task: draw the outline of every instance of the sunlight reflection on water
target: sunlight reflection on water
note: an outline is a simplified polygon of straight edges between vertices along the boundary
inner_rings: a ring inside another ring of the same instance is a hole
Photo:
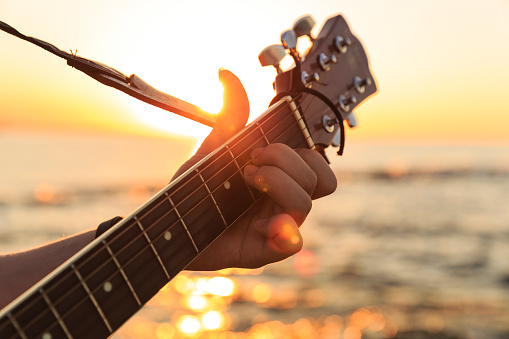
[[[228,269],[213,273],[183,272],[176,277],[134,317],[123,326],[112,338],[345,338],[476,338],[499,339],[509,336],[509,261],[509,210],[505,204],[509,199],[509,152],[506,148],[434,147],[395,145],[350,145],[346,156],[332,164],[339,178],[339,189],[332,196],[314,203],[313,210],[303,226],[304,250],[288,260],[256,270]],[[178,164],[161,164],[159,159],[168,145],[167,141],[109,141],[102,139],[54,139],[35,138],[21,143],[4,135],[0,140],[0,149],[7,151],[16,143],[19,154],[40,164],[37,177],[33,175],[34,168],[20,158],[0,167],[0,251],[9,251],[22,249],[90,228],[118,213],[126,215],[163,186]],[[126,145],[140,154],[151,171],[143,172],[143,163],[132,164],[131,152],[123,152]],[[59,156],[72,153],[76,162]],[[105,162],[97,165],[93,160],[98,158]]]

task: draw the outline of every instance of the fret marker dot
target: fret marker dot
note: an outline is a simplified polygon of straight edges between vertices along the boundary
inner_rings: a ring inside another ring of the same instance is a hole
[[[228,189],[226,190],[230,189],[231,185],[229,181],[225,181],[224,184],[225,189]]]
[[[172,236],[170,232],[168,231],[166,232],[165,232],[164,236],[165,240],[169,241],[170,240]]]
[[[106,282],[105,284],[104,282],[103,288],[105,292],[111,292],[113,287],[111,283],[110,282]]]
[[[42,337],[40,338],[45,339],[52,339],[52,335],[50,333],[46,332],[42,335]]]

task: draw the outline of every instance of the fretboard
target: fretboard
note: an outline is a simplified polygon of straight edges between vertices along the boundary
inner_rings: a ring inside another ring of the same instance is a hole
[[[260,199],[264,194],[246,185],[242,173],[244,167],[250,163],[250,150],[272,143],[284,143],[293,148],[311,147],[312,142],[305,132],[305,126],[294,104],[289,98],[276,104],[242,131],[189,170],[157,194],[143,206],[70,259],[49,276],[32,288],[0,313],[0,338],[105,338],[109,336],[134,314],[168,282]]]

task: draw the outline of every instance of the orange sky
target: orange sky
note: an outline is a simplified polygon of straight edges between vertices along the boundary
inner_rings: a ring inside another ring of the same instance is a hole
[[[392,0],[340,1],[215,1],[74,1],[52,0],[43,2],[4,0],[0,4],[0,18],[22,32],[52,43],[64,50],[78,50],[78,55],[100,61],[128,74],[135,73],[160,90],[193,103],[209,111],[218,111],[221,105],[221,87],[217,79],[217,71],[221,66],[231,70],[241,78],[249,95],[253,114],[261,114],[274,94],[272,90],[274,70],[261,68],[257,59],[258,52],[266,46],[278,42],[280,32],[288,28],[297,17],[310,12],[321,24],[328,15],[343,13],[368,50],[381,92],[357,109],[361,126],[348,136],[360,139],[394,139],[408,141],[492,142],[509,141],[509,105],[506,97],[509,72],[509,2],[501,0],[471,1]],[[39,130],[132,131],[158,133],[176,132],[201,138],[209,129],[137,101],[118,91],[108,88],[66,65],[64,61],[28,43],[1,32],[0,93],[0,129],[34,128]]]

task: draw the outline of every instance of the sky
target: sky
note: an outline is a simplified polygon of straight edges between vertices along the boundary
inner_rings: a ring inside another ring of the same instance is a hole
[[[273,68],[261,68],[257,56],[264,47],[279,42],[280,33],[289,28],[296,19],[305,14],[312,14],[317,21],[316,34],[327,17],[340,13],[346,17],[356,35],[362,40],[371,60],[371,67],[380,88],[379,92],[356,109],[360,126],[348,136],[362,140],[393,140],[401,142],[509,143],[509,111],[507,79],[509,75],[509,0],[441,0],[393,0],[237,1],[222,0],[210,1],[66,0],[31,1],[1,0],[0,19],[27,35],[47,41],[64,50],[71,50],[81,56],[102,62],[128,75],[135,73],[157,89],[192,103],[210,112],[218,112],[222,104],[222,88],[217,78],[218,68],[223,67],[232,71],[242,80],[250,99],[252,118],[263,112],[274,95],[272,83],[276,74]],[[65,61],[37,47],[0,31],[0,132],[20,129],[61,132],[70,131],[192,136],[201,139],[209,128],[138,101],[123,93],[105,86],[66,65]]]

